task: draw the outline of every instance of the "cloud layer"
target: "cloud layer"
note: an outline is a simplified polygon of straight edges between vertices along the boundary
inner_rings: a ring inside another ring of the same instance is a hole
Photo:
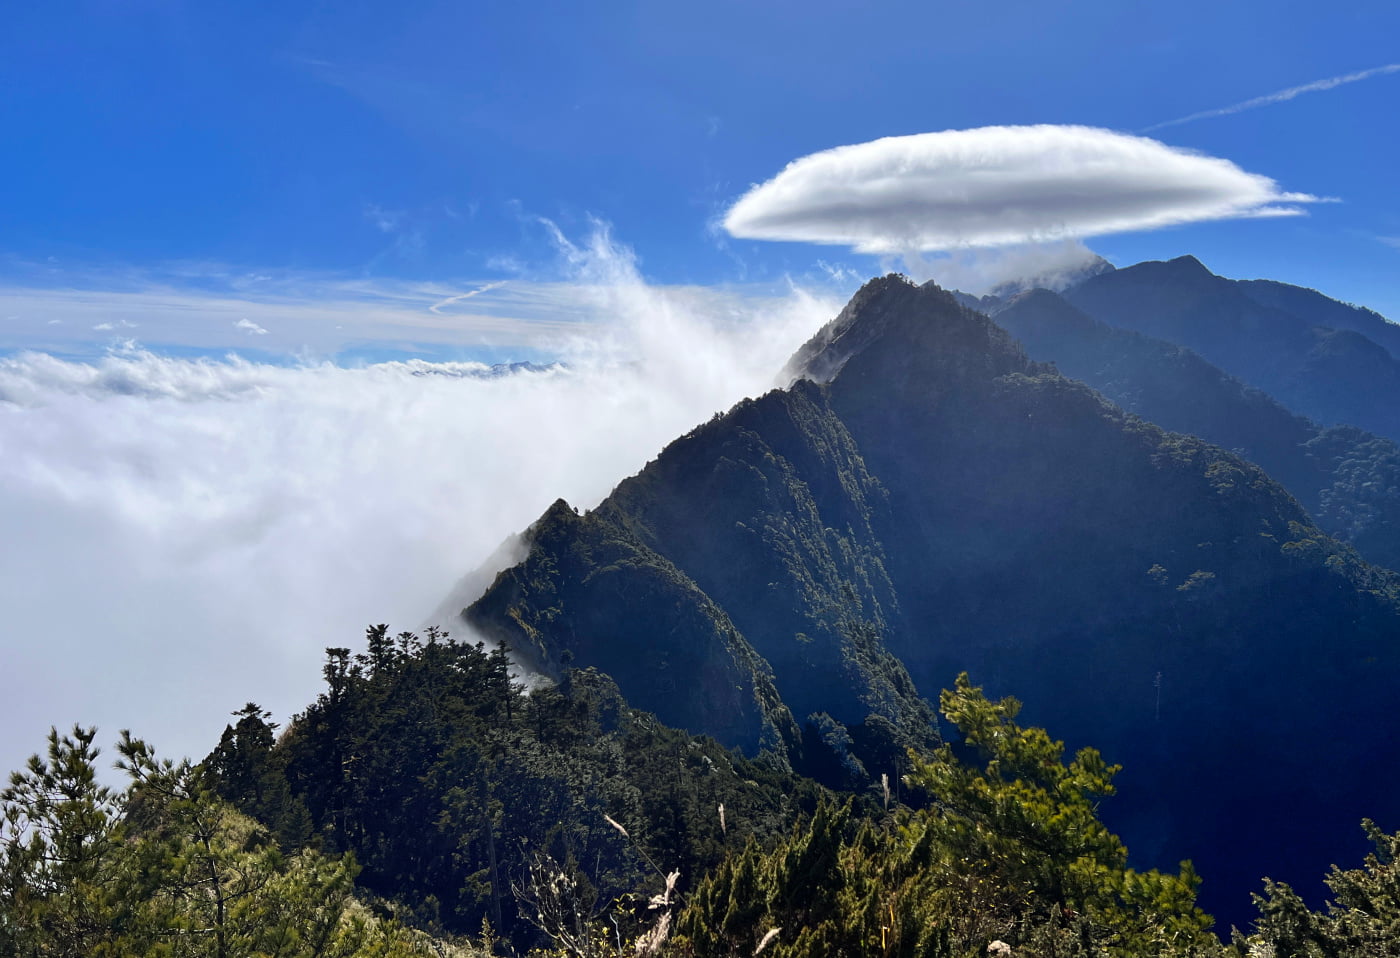
[[[640,281],[628,255],[603,238],[569,249],[591,311],[609,319],[579,326],[553,350],[568,367],[484,378],[477,363],[382,363],[351,369],[324,364],[291,367],[243,361],[171,358],[128,347],[89,363],[29,352],[0,361],[0,542],[0,604],[6,611],[0,690],[0,770],[13,768],[40,746],[49,725],[100,724],[109,742],[121,726],[150,737],[165,753],[201,755],[214,744],[230,712],[252,699],[285,719],[315,698],[324,647],[357,644],[367,623],[420,627],[458,580],[560,496],[588,508],[673,438],[742,397],[766,390],[791,351],[841,305],[798,292],[763,300],[658,290]]]
[[[1173,148],[1151,139],[1090,127],[1041,125],[990,127],[888,138],[831,149],[795,160],[773,179],[750,190],[725,214],[724,227],[735,237],[851,246],[857,252],[888,255],[1064,240],[1228,218],[1297,215],[1300,203],[1317,202],[1316,196],[1282,191],[1271,178],[1246,172],[1229,161]]]

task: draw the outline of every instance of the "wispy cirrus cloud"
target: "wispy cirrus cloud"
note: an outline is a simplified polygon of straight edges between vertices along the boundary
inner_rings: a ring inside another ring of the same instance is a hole
[[[448,283],[353,279],[329,275],[282,273],[274,276],[227,269],[213,263],[188,268],[124,270],[64,270],[62,286],[46,284],[43,277],[27,276],[0,281],[0,312],[8,317],[0,326],[0,350],[41,349],[69,352],[100,351],[105,342],[94,335],[138,329],[144,343],[211,350],[240,348],[256,337],[260,349],[330,357],[345,349],[373,344],[462,350],[507,348],[546,349],[596,317],[579,297],[574,283],[557,280],[513,283],[510,289],[495,283]],[[461,296],[462,287],[479,287],[471,297]]]
[[[894,137],[834,148],[795,160],[770,181],[753,187],[728,210],[722,225],[734,237],[850,246],[857,252],[885,255],[997,247],[1073,239],[1232,218],[1300,215],[1302,204],[1320,201],[1315,195],[1284,191],[1269,177],[1248,172],[1227,160],[1169,146],[1152,139],[1091,127],[1042,125],[989,127]]]
[[[459,302],[476,297],[505,285],[505,281],[494,281],[472,290],[448,297],[429,307],[430,312],[441,314],[445,308]]]
[[[1345,85],[1389,74],[1400,73],[1400,62],[1319,80],[1267,94],[1224,107],[1199,112],[1146,127],[1141,131],[1145,133],[1198,120],[1230,115],[1291,100],[1301,95],[1330,90]]]
[[[102,355],[113,333],[135,331],[146,346],[214,351],[246,349],[254,341],[260,351],[320,360],[348,351],[376,350],[468,358],[479,354],[510,358],[552,358],[609,325],[612,298],[625,268],[585,265],[607,259],[606,250],[616,245],[600,226],[595,237],[577,245],[557,233],[561,266],[541,269],[515,263],[516,278],[423,282],[304,272],[236,269],[217,263],[172,264],[161,268],[89,269],[69,265],[58,277],[63,286],[37,271],[11,268],[0,282],[0,352],[33,349],[81,355]],[[781,284],[743,287],[648,286],[653,299],[679,309],[742,313],[785,298],[791,291]]]

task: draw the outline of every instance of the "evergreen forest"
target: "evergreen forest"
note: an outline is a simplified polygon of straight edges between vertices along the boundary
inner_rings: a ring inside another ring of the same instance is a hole
[[[159,759],[153,747],[123,731],[115,750],[129,784],[121,792],[102,785],[95,729],[56,733],[0,795],[0,951],[7,955],[296,956],[670,955],[1127,956],[1394,955],[1400,896],[1394,869],[1400,838],[1361,822],[1374,851],[1327,876],[1330,901],[1313,909],[1287,884],[1260,879],[1249,928],[1219,929],[1196,904],[1197,876],[1188,860],[1168,872],[1129,868],[1127,849],[1099,818],[1099,802],[1112,802],[1118,768],[1089,746],[1071,755],[1043,729],[1019,726],[1016,699],[992,700],[964,674],[939,699],[946,741],[925,753],[909,752],[905,775],[853,790],[829,788],[766,757],[754,761],[627,706],[609,679],[592,670],[570,671],[567,682],[528,689],[512,680],[505,653],[430,632],[423,638],[375,626],[362,651],[327,649],[324,691],[282,734],[255,703],[237,711],[216,748],[199,764]]]

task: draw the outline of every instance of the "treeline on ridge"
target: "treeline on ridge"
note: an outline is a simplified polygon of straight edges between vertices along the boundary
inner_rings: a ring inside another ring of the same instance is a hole
[[[877,954],[882,956],[1334,956],[1394,953],[1400,946],[1400,885],[1393,876],[1400,840],[1366,824],[1377,850],[1358,870],[1332,872],[1330,908],[1312,912],[1289,886],[1266,883],[1255,928],[1222,944],[1195,903],[1196,878],[1187,863],[1176,874],[1131,870],[1123,844],[1098,820],[1098,801],[1113,795],[1116,769],[1089,747],[1065,761],[1062,745],[1042,730],[1017,726],[1015,700],[990,701],[964,675],[940,699],[949,742],[911,760],[905,780],[871,780],[855,793],[834,793],[764,757],[751,761],[629,708],[606,676],[590,670],[570,671],[562,684],[525,689],[512,680],[505,652],[457,642],[432,629],[422,638],[370,628],[365,652],[328,649],[325,692],[279,736],[267,713],[250,703],[203,764],[159,762],[150,747],[124,733],[119,749],[132,785],[121,795],[98,785],[93,730],[51,736],[48,759],[35,758],[0,795],[0,953],[18,955],[385,955],[514,953],[707,956]]]
[[[666,726],[628,707],[609,678],[592,669],[570,671],[564,682],[525,689],[512,679],[506,651],[452,641],[436,630],[393,637],[383,625],[368,629],[365,653],[328,649],[324,691],[275,743],[272,728],[255,705],[244,709],[206,761],[224,798],[267,824],[285,845],[354,853],[365,889],[408,905],[422,926],[456,932],[477,931],[484,920],[515,941],[529,939],[511,888],[527,859],[538,854],[581,876],[605,900],[642,886],[650,869],[636,848],[690,876],[709,870],[749,836],[769,840],[815,809],[822,789],[772,761],[749,760],[712,742]],[[609,817],[629,830],[631,842],[607,821]]]

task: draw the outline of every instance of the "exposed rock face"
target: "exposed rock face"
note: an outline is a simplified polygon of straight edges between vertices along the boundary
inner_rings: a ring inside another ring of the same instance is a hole
[[[1360,817],[1400,813],[1400,769],[1381,747],[1400,727],[1391,704],[1400,690],[1396,582],[1317,530],[1297,501],[1256,466],[1199,439],[1168,433],[1119,409],[1088,388],[1030,360],[1006,332],[944,291],[888,277],[870,282],[788,365],[795,384],[740,406],[681,438],[586,517],[559,503],[534,527],[529,557],[506,573],[465,613],[477,627],[508,641],[548,670],[572,659],[610,671],[628,699],[663,718],[749,749],[767,745],[812,768],[819,752],[853,778],[897,770],[902,746],[932,740],[932,712],[916,690],[932,694],[965,668],[993,694],[1014,694],[1026,702],[1025,720],[1126,763],[1121,798],[1106,812],[1144,862],[1170,864],[1191,854],[1208,880],[1204,898],[1229,920],[1260,874],[1307,883],[1356,838]],[[1290,819],[1306,807],[1306,835]]]
[[[772,685],[771,671],[733,626],[727,615],[678,568],[619,526],[596,513],[581,517],[561,499],[530,529],[531,548],[524,562],[502,573],[485,595],[471,606],[466,617],[475,628],[505,643],[534,670],[559,679],[564,668],[574,663],[595,666],[615,676],[646,677],[646,682],[630,682],[627,691],[631,704],[658,713],[671,724],[703,731],[751,753],[765,747],[782,752],[797,736],[796,726]]]

